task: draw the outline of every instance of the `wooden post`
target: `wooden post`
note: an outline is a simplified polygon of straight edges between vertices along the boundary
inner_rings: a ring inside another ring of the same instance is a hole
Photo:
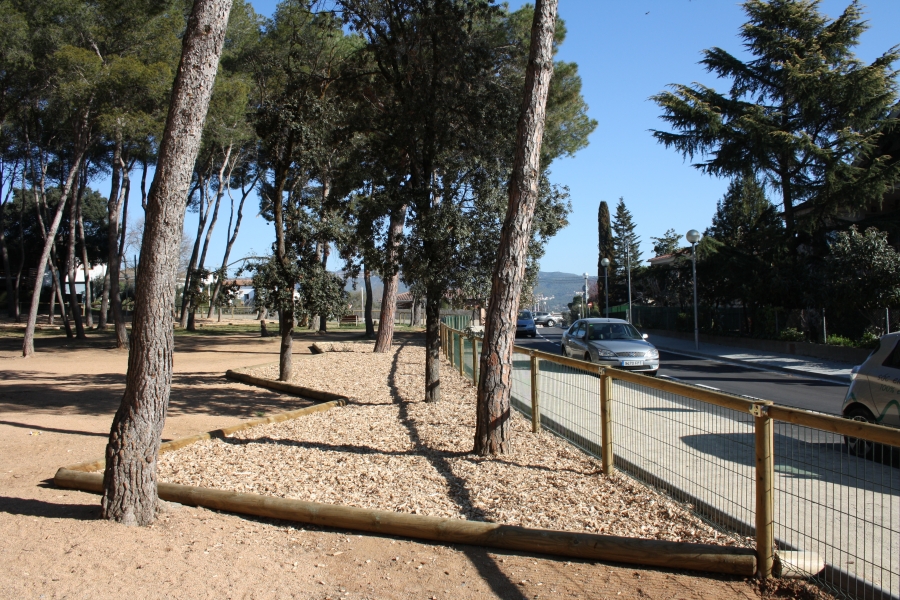
[[[537,433],[541,431],[540,417],[539,394],[539,359],[533,352],[530,358],[531,380],[531,393],[532,415],[532,432]]]
[[[756,488],[756,533],[758,578],[771,578],[774,562],[774,432],[773,421],[768,413],[768,407],[764,404],[755,404],[752,409],[755,419]]]
[[[478,362],[477,345],[478,339],[474,337],[472,339],[472,379],[473,383],[477,388],[478,380]]]
[[[606,475],[611,475],[614,467],[614,456],[612,436],[612,419],[611,410],[612,388],[612,377],[606,373],[606,369],[600,368],[601,383],[600,386],[600,406],[601,428],[601,450],[602,472]]]
[[[464,377],[464,366],[465,362],[464,351],[464,337],[461,331],[458,336],[459,367],[459,371],[460,375]]]

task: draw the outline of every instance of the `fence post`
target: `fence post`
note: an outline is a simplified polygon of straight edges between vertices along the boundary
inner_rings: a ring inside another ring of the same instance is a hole
[[[476,388],[478,385],[478,359],[477,348],[478,338],[473,336],[472,341],[472,378],[473,384]]]
[[[464,339],[461,331],[457,336],[458,344],[459,372],[461,376],[464,376]]]
[[[599,373],[601,378],[600,401],[601,433],[601,452],[602,472],[606,475],[611,475],[614,467],[614,460],[612,434],[612,421],[611,408],[612,386],[612,377],[607,374],[605,369],[601,367]]]
[[[540,417],[539,392],[539,359],[533,351],[530,358],[531,382],[532,425],[532,432],[537,433],[541,430]]]
[[[755,404],[751,410],[755,418],[756,489],[756,537],[758,572],[759,578],[771,578],[774,561],[774,433],[773,420],[768,416],[768,403]]]

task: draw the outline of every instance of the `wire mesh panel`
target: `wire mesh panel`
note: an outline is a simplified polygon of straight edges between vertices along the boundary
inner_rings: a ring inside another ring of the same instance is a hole
[[[600,379],[599,374],[541,359],[539,363],[539,396],[541,423],[543,428],[556,434],[589,453],[599,457],[601,452],[600,389]]]
[[[512,359],[513,363],[512,380],[512,386],[510,400],[512,407],[518,410],[530,418],[532,413],[531,396],[531,357],[527,354],[514,352]]]
[[[473,366],[472,361],[472,346],[473,340],[464,336],[462,343],[462,359],[464,370],[464,374],[467,379],[472,380],[472,370]]]
[[[755,529],[755,444],[753,415],[638,384],[614,379],[611,393],[612,435],[616,467],[647,483],[663,490],[676,499],[691,504],[694,512],[720,528],[744,536],[751,536]]]
[[[900,597],[900,448],[850,439],[850,447],[841,436],[802,425],[775,422],[775,532],[779,547],[779,557],[786,568],[816,576],[819,581],[840,594],[855,598],[887,599]]]

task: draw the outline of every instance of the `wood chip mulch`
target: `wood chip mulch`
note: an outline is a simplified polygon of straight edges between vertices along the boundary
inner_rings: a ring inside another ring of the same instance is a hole
[[[299,357],[294,361],[295,384],[349,396],[349,405],[289,421],[241,431],[228,438],[203,441],[159,457],[160,481],[350,506],[560,530],[579,531],[653,539],[734,545],[740,542],[721,533],[692,515],[686,507],[623,475],[602,476],[599,462],[549,433],[531,434],[530,421],[513,411],[513,453],[492,459],[471,454],[475,425],[475,388],[443,359],[441,365],[441,403],[423,403],[425,348],[410,342],[396,345],[390,353],[374,354],[372,342],[341,344],[340,352]],[[259,377],[277,378],[277,365],[248,371]]]

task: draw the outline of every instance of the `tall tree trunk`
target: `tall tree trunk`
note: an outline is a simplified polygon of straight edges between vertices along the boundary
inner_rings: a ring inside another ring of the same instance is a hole
[[[110,270],[108,264],[104,272],[101,296],[101,305],[98,326],[99,329],[106,329],[108,326],[108,318],[110,291]]]
[[[49,301],[48,320],[48,325],[53,326],[55,318],[54,316],[56,303],[56,299],[58,292],[57,285],[57,281],[55,276],[51,271],[51,292]]]
[[[65,300],[63,294],[63,288],[57,265],[57,256],[54,248],[51,252],[51,257],[49,265],[53,279],[53,295],[51,299],[51,306],[50,311],[52,316],[54,306],[52,301],[58,300],[60,307],[61,316],[66,334],[68,339],[73,339],[74,335],[68,317]],[[52,318],[50,323],[52,326]]]
[[[5,277],[5,285],[7,297],[7,311],[9,319],[15,319],[17,314],[12,274],[9,258],[7,244],[4,232],[5,228],[3,225],[4,221],[4,216],[6,201],[0,204],[0,254],[2,254],[2,261]]]
[[[383,294],[380,313],[378,330],[374,352],[379,353],[389,352],[391,348],[394,329],[394,320],[399,282],[398,261],[400,240],[405,222],[407,206],[404,205],[392,211],[390,220],[388,236],[385,245],[386,263],[391,271],[385,273]]]
[[[205,228],[206,222],[209,212],[207,207],[204,213],[204,204],[207,193],[206,185],[202,177],[198,175],[201,179],[198,181],[197,188],[201,196],[199,203],[198,225],[198,229],[193,248],[191,257],[185,277],[182,300],[180,319],[180,327],[185,328],[188,326],[189,314],[192,310],[193,301],[192,296],[189,292],[194,284],[193,280],[199,256],[202,235]]]
[[[47,266],[66,203],[66,200],[71,192],[84,154],[87,141],[87,121],[89,108],[85,108],[82,118],[81,132],[76,141],[76,147],[72,163],[60,194],[60,200],[55,212],[54,217],[47,230],[41,255],[38,261],[36,272],[37,274],[23,342],[23,356],[28,357],[34,355],[34,335],[43,276]]]
[[[365,301],[364,315],[366,338],[370,339],[375,337],[375,331],[372,313],[373,305],[371,274],[370,270],[364,264],[363,268],[365,291],[366,296]]]
[[[279,381],[290,381],[292,374],[292,335],[294,323],[294,313],[288,306],[279,311],[279,330],[281,338],[279,365]]]
[[[216,283],[212,294],[210,298],[210,303],[209,312],[207,318],[211,316],[214,305],[215,306],[222,288],[226,272],[231,251],[236,241],[242,220],[243,209],[245,201],[255,186],[258,176],[257,176],[249,188],[245,192],[242,185],[242,196],[238,208],[233,232],[231,226],[231,219],[228,226],[229,235],[221,266],[216,277]]]
[[[106,456],[102,517],[131,525],[146,525],[154,521],[157,507],[157,457],[170,393],[174,344],[172,308],[175,294],[175,283],[186,204],[185,200],[223,44],[232,0],[195,0],[183,41],[182,57],[172,90],[171,102],[159,151],[158,164],[148,198],[141,252],[142,262],[138,275],[125,393],[112,425]]]
[[[83,322],[77,296],[77,289],[75,281],[76,270],[75,263],[76,230],[77,224],[78,205],[83,192],[83,187],[78,185],[78,191],[71,194],[69,201],[69,212],[66,260],[65,264],[69,290],[69,300],[70,308],[75,325],[77,339],[86,339]]]
[[[440,402],[440,303],[442,295],[438,290],[429,289],[427,293],[426,306],[426,379],[425,402]]]
[[[124,165],[122,158],[122,145],[121,136],[117,135],[113,153],[112,177],[111,190],[107,205],[108,217],[108,233],[107,237],[108,249],[107,275],[108,283],[108,307],[111,311],[116,335],[116,348],[121,349],[126,348],[128,343],[122,307],[122,303],[120,291],[120,276],[121,256],[119,252],[119,244],[120,234],[119,225],[124,195],[121,184],[121,178]]]
[[[79,202],[77,218],[78,222],[78,234],[81,242],[82,254],[82,259],[84,274],[84,302],[86,322],[86,326],[91,329],[93,328],[92,300],[92,287],[90,277],[90,263],[88,257],[83,221],[82,208],[81,202]]]
[[[544,128],[547,96],[553,71],[553,43],[558,0],[537,0],[533,20],[529,61],[526,73],[525,91],[517,132],[516,152],[509,189],[509,203],[501,234],[497,261],[494,270],[481,358],[476,410],[477,414],[474,452],[481,455],[504,454],[510,452],[510,401],[512,361],[518,303],[525,271],[533,217],[537,200],[540,174],[540,152]]]
[[[20,305],[20,294],[22,278],[22,274],[24,270],[25,260],[24,223],[26,211],[25,192],[25,170],[23,167],[21,204],[20,211],[20,217],[18,225],[19,233],[19,262],[17,270],[14,290],[15,300],[15,316],[16,322],[20,322],[21,318]]]
[[[327,263],[330,253],[330,245],[326,242],[324,245],[322,260],[322,265],[324,271],[327,267]],[[320,314],[319,317],[319,332],[323,333],[327,332],[327,314]]]

